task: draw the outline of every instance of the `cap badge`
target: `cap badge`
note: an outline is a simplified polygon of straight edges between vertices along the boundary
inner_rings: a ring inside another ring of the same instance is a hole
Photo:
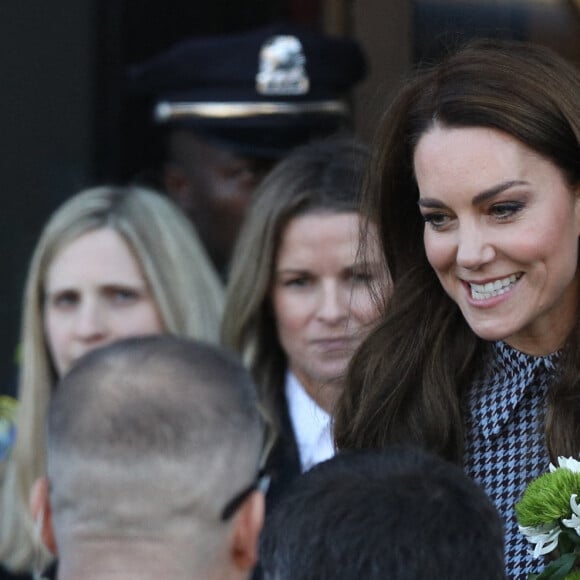
[[[259,68],[256,77],[256,91],[263,95],[302,95],[308,93],[310,82],[305,67],[306,60],[301,42],[294,36],[285,35],[272,37],[263,44],[259,56]]]

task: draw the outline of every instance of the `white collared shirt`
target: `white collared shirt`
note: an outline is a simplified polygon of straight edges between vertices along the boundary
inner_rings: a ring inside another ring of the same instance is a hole
[[[296,440],[299,453],[302,471],[307,471],[316,464],[334,456],[335,452],[331,432],[331,416],[315,402],[305,390],[292,372],[286,373],[285,391],[289,414]]]

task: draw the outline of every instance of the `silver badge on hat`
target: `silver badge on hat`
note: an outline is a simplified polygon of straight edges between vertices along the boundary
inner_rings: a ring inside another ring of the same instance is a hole
[[[259,56],[259,68],[256,77],[256,91],[263,95],[303,95],[309,91],[310,82],[305,67],[306,60],[301,42],[295,36],[286,35],[271,37],[262,45]]]

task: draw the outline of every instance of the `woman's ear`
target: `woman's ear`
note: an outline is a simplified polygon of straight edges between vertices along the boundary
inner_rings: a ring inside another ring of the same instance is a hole
[[[52,514],[49,499],[49,482],[47,477],[41,477],[35,481],[30,493],[29,504],[36,531],[43,543],[49,551],[55,555],[57,554],[57,549],[52,522]]]
[[[251,571],[258,561],[259,541],[260,534],[264,522],[265,510],[265,495],[260,491],[255,491],[250,494],[237,511],[235,518],[234,527],[230,549],[232,563],[238,570],[246,572]]]

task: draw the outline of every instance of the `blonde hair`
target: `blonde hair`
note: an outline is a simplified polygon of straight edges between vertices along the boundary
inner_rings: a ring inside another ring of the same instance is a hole
[[[45,415],[56,376],[47,348],[43,324],[43,298],[46,273],[55,256],[67,245],[84,233],[103,228],[113,229],[123,238],[138,261],[160,313],[165,330],[169,333],[217,343],[223,304],[223,288],[190,222],[170,200],[152,191],[134,187],[113,187],[105,186],[84,190],[66,202],[54,213],[42,232],[30,264],[24,297],[21,333],[22,356],[17,423],[17,439],[3,475],[0,501],[0,562],[13,570],[30,570],[38,563],[47,564],[51,557],[35,534],[33,523],[28,511],[28,498],[33,482],[45,472]]]

